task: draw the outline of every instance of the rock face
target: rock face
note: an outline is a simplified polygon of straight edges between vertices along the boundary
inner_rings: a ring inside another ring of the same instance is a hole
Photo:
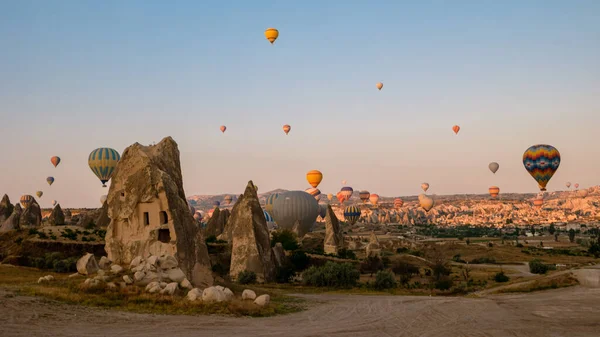
[[[107,214],[111,221],[107,228],[106,243],[106,251],[110,260],[118,264],[128,264],[137,256],[160,255],[171,255],[176,257],[181,268],[193,284],[213,284],[207,247],[196,226],[188,207],[184,192],[178,146],[170,136],[153,146],[146,146],[136,143],[125,149],[113,176],[107,199]]]
[[[374,232],[371,232],[371,233],[368,245],[366,247],[366,252],[367,256],[379,256],[381,252],[381,247],[377,238]]]
[[[227,222],[230,216],[230,211],[226,209],[225,210],[221,210],[217,207],[214,211],[212,216],[207,223],[206,228],[205,237],[214,236],[218,236],[222,234],[225,228]]]
[[[336,216],[333,210],[328,204],[325,219],[325,232],[324,249],[324,253],[329,254],[337,254],[339,249],[343,248],[343,236],[342,229]]]
[[[23,210],[20,216],[19,223],[19,227],[40,227],[42,220],[41,210],[39,205],[35,199],[34,199],[29,207]]]
[[[16,204],[18,205],[14,206],[12,214],[3,222],[1,227],[0,228],[0,232],[7,232],[13,230],[15,230],[19,228],[19,223],[22,211],[20,204]]]
[[[100,210],[100,211],[95,223],[97,228],[106,228],[110,223],[110,219],[108,216],[108,204],[105,202]]]
[[[76,265],[78,273],[84,275],[89,275],[95,273],[99,270],[99,267],[95,258],[93,254],[89,253],[82,257],[78,260]]]
[[[48,219],[48,223],[52,226],[65,225],[65,217],[61,207],[58,203],[53,209],[51,214]]]
[[[232,211],[229,223],[232,229],[232,248],[230,272],[231,279],[236,279],[240,272],[247,270],[255,272],[259,281],[269,282],[274,280],[275,276],[275,259],[270,244],[270,237],[263,211],[260,205],[254,184],[251,180],[247,186],[243,195],[239,198]]]
[[[14,207],[10,202],[9,196],[5,194],[0,202],[0,224],[2,224],[5,220],[9,218],[12,213],[13,213]]]

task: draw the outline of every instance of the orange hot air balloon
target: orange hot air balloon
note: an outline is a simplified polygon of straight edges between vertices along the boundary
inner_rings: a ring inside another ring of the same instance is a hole
[[[61,161],[60,157],[56,156],[52,156],[54,157],[51,157],[51,163],[56,167],[58,166]]]
[[[370,199],[371,204],[376,205],[377,205],[379,199],[379,195],[377,194],[370,194],[369,201]]]
[[[459,134],[458,133],[460,129],[461,128],[457,125],[455,125],[452,127],[452,131],[453,130],[455,134]]]
[[[383,83],[379,82],[376,84],[377,89],[380,90],[383,88]]]
[[[395,208],[399,208],[402,207],[404,202],[403,201],[401,198],[396,198],[394,201],[394,206]]]
[[[543,198],[535,198],[533,202],[533,206],[537,208],[538,209],[540,209],[542,207],[543,203],[544,203]]]
[[[341,191],[337,193],[336,196],[340,203],[341,206],[346,199],[346,197]]]
[[[291,126],[286,124],[286,125],[283,126],[283,131],[284,131],[286,135],[290,132],[291,128]]]
[[[492,198],[496,198],[498,195],[500,191],[499,187],[495,186],[491,186],[490,188],[489,186],[489,193]]]
[[[306,178],[308,182],[313,188],[317,188],[321,181],[322,181],[323,175],[320,171],[316,170],[311,170],[306,174]]]
[[[220,126],[220,130],[223,134],[226,130],[228,128],[224,125],[221,125],[223,126]]]
[[[273,44],[278,37],[279,33],[277,29],[273,28],[267,28],[264,33],[267,40],[272,44]]]

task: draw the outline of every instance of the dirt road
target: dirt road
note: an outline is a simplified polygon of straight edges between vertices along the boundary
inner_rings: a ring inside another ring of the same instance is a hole
[[[322,302],[301,313],[269,318],[240,318],[209,316],[167,316],[125,313],[49,302],[38,298],[16,297],[0,292],[0,336],[145,336],[220,336],[290,336],[395,336],[418,337],[485,336],[597,336],[600,329],[600,289],[574,287],[530,294],[502,295],[477,299],[456,297],[452,298],[405,296],[313,295],[305,297]]]

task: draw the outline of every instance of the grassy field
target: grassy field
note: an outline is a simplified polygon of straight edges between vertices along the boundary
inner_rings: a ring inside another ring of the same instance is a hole
[[[287,296],[280,292],[268,292],[271,296],[271,304],[263,309],[255,305],[250,301],[243,301],[239,298],[229,303],[206,304],[199,301],[191,302],[185,299],[187,291],[171,296],[144,293],[142,288],[131,286],[116,290],[108,290],[104,287],[92,288],[79,287],[83,281],[83,277],[69,278],[64,274],[51,273],[31,268],[0,265],[0,287],[20,295],[29,296],[36,296],[71,304],[75,304],[141,313],[172,314],[192,315],[211,314],[260,317],[297,312],[303,310],[306,305],[306,301],[299,298]],[[56,280],[48,284],[37,284],[38,277],[53,275]],[[259,295],[266,292],[251,286],[246,287],[239,287],[233,291],[239,296],[244,288],[254,289]]]

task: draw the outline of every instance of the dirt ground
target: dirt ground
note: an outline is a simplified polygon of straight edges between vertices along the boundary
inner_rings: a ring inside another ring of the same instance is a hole
[[[142,336],[146,337],[157,336],[287,336],[404,336],[408,337],[459,336],[554,336],[598,336],[600,329],[600,289],[577,287],[526,294],[501,295],[478,298],[450,297],[386,296],[340,295],[301,295],[317,302],[304,312],[268,318],[240,318],[213,316],[170,316],[127,313],[56,303],[37,298],[16,296],[0,290],[0,335],[4,337],[15,336]]]

